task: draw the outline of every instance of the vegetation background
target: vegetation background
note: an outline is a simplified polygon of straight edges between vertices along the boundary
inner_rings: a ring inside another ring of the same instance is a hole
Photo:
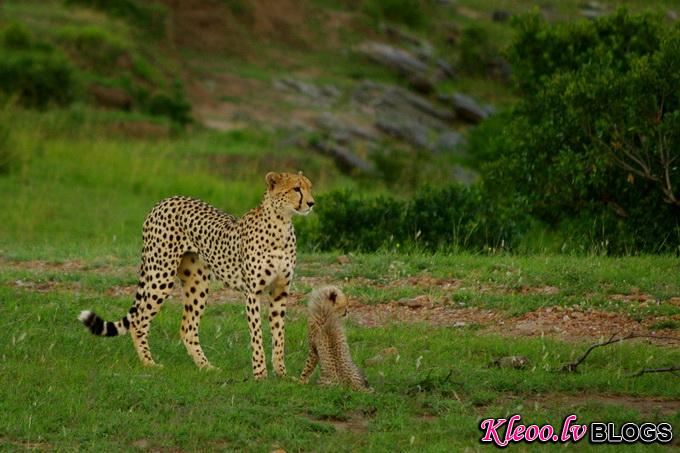
[[[680,384],[676,374],[629,375],[641,369],[678,366],[680,213],[680,33],[678,1],[382,0],[0,0],[0,385],[0,448],[54,450],[96,449],[169,451],[372,450],[478,450],[481,419],[519,412],[531,423],[556,423],[575,412],[581,421],[670,421],[680,428]],[[201,328],[205,352],[223,369],[212,374],[195,371],[181,349],[178,333],[179,303],[170,303],[153,327],[152,341],[166,369],[141,369],[127,341],[96,341],[73,322],[81,309],[92,308],[113,319],[126,310],[135,284],[144,215],[163,197],[179,194],[201,198],[237,216],[259,203],[265,172],[302,170],[314,182],[315,214],[296,221],[301,257],[288,326],[288,365],[294,375],[305,358],[303,294],[321,284],[341,284],[352,298],[349,343],[377,392],[369,396],[272,379],[266,387],[248,380],[248,350],[242,303],[237,294],[217,289]],[[625,341],[593,354],[577,373],[558,372],[591,342],[632,332],[659,337]],[[524,355],[531,363],[523,369],[499,367],[497,358]]]

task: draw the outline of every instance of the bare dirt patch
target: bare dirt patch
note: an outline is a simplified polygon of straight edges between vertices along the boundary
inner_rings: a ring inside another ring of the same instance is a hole
[[[516,317],[510,317],[501,311],[474,307],[462,307],[454,302],[456,291],[465,289],[461,280],[450,278],[439,278],[428,275],[375,280],[362,277],[340,280],[327,276],[306,276],[297,278],[295,289],[289,296],[288,305],[292,314],[300,315],[305,309],[305,292],[301,291],[298,285],[313,288],[334,284],[341,286],[347,284],[384,289],[401,288],[418,288],[423,290],[423,294],[379,304],[368,304],[366,299],[350,297],[350,317],[358,324],[365,327],[377,327],[391,323],[427,323],[434,326],[459,328],[472,326],[483,328],[482,332],[514,336],[532,337],[545,335],[569,341],[607,337],[615,333],[623,335],[630,333],[676,336],[673,326],[680,322],[680,314],[647,317],[639,321],[624,313],[576,307],[553,306],[540,308]],[[95,273],[105,274],[136,273],[136,266],[95,265],[78,260],[59,262],[39,261],[15,261],[0,257],[0,265],[14,269],[34,272]],[[86,291],[81,282],[23,278],[7,281],[5,285],[22,290],[44,293],[59,291]],[[517,288],[508,288],[497,285],[479,285],[478,291],[507,291],[524,294],[557,294],[561,290],[553,286],[524,286]],[[241,293],[213,284],[209,298],[209,304],[244,304]],[[104,291],[105,296],[120,298],[133,298],[136,290],[136,285],[114,285]],[[641,304],[652,303],[651,296],[634,292],[630,295],[611,294],[612,300],[623,300]],[[680,297],[675,297],[663,302],[680,306]],[[175,290],[172,295],[175,300],[181,301],[181,291]],[[318,271],[317,266],[306,266],[307,272]],[[442,292],[438,296],[430,294],[433,288]]]
[[[665,417],[676,414],[680,409],[680,401],[668,400],[646,397],[645,398],[620,395],[609,395],[595,394],[579,395],[552,394],[542,396],[523,398],[518,397],[525,405],[537,408],[544,407],[553,409],[556,406],[573,409],[575,414],[578,408],[589,406],[620,406],[634,410],[644,417],[651,417],[656,416]]]
[[[425,322],[435,326],[464,327],[468,325],[488,325],[496,322],[501,318],[501,314],[492,310],[476,308],[477,307],[460,308],[439,303],[429,296],[422,295],[385,304],[365,305],[355,299],[350,298],[350,315],[358,324],[368,327],[375,327],[392,322],[403,322],[410,323]]]
[[[131,266],[95,265],[77,260],[55,262],[40,260],[25,260],[27,261],[11,260],[0,256],[0,266],[10,268],[16,270],[24,270],[34,272],[50,272],[59,271],[67,273],[82,272],[90,272],[102,274],[118,274],[123,273],[136,272],[138,268]]]
[[[539,336],[546,335],[561,338],[567,340],[577,337],[597,338],[603,336],[608,336],[616,332],[626,333],[631,332],[639,332],[645,329],[643,325],[625,314],[588,309],[582,310],[572,307],[555,306],[542,308],[525,314],[515,318],[507,318],[499,322],[492,330],[511,336]]]
[[[356,434],[362,434],[367,432],[368,421],[360,414],[356,413],[350,413],[341,418],[331,417],[307,417],[312,421],[316,423],[326,424],[332,426],[337,431],[344,432],[348,432]]]

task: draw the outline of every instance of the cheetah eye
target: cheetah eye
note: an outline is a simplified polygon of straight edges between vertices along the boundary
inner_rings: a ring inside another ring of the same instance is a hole
[[[301,193],[301,188],[299,187],[294,187],[293,190],[299,193]]]

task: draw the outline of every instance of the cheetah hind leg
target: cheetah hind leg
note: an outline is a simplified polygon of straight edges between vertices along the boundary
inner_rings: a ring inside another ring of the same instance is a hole
[[[147,258],[143,262],[137,299],[134,306],[136,310],[130,328],[133,343],[140,359],[145,366],[161,366],[154,362],[149,349],[148,336],[151,321],[160,310],[163,303],[169,295],[174,283],[174,277],[167,274],[162,276],[154,270],[159,267],[165,269],[176,268],[177,264],[174,259],[167,259],[156,266],[152,259]]]
[[[216,369],[206,357],[200,345],[198,328],[205,307],[209,290],[210,272],[208,268],[195,253],[184,254],[178,269],[178,274],[183,286],[182,290],[184,303],[184,308],[180,332],[181,338],[190,356],[198,367],[202,369]]]

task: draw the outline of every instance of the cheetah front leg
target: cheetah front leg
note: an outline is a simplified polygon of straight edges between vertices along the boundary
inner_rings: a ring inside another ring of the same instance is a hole
[[[258,293],[251,293],[247,294],[247,314],[252,354],[251,359],[254,378],[260,380],[267,378],[267,371],[263,346],[260,311],[260,303],[261,291]]]
[[[286,375],[286,370],[284,357],[285,349],[285,314],[290,282],[286,281],[280,285],[276,285],[272,295],[272,299],[270,303],[269,318],[269,322],[272,340],[272,364],[277,376],[282,377]]]
[[[310,344],[310,349],[308,357],[304,368],[301,374],[299,381],[304,384],[308,382],[311,375],[315,369],[318,363],[319,357],[315,345]]]

